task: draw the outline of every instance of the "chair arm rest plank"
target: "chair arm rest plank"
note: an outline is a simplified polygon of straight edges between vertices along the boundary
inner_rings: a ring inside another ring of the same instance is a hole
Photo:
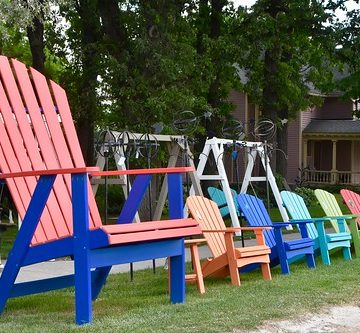
[[[291,225],[291,223],[285,222],[274,222],[270,225],[275,229],[280,229],[284,227],[286,227],[290,225]]]
[[[195,168],[191,167],[175,167],[171,168],[164,168],[142,169],[121,170],[103,171],[97,171],[91,172],[92,176],[108,176],[129,175],[154,174],[161,174],[180,173],[193,172]]]
[[[343,215],[339,216],[328,216],[326,217],[330,220],[338,220],[336,221],[343,220],[351,220],[351,219],[359,217],[360,216],[352,215]]]
[[[201,234],[201,229],[195,220],[191,219],[179,219],[177,220],[173,220],[149,222],[137,223],[125,225],[113,225],[103,226],[101,229],[108,234],[109,244],[129,243],[153,240],[158,240],[166,238],[176,238],[190,236],[198,234]]]
[[[78,168],[56,169],[55,169],[28,171],[9,173],[4,173],[0,174],[0,179],[13,178],[21,177],[42,176],[46,176],[64,174],[74,174],[91,173],[98,170],[98,167],[82,167]]]
[[[204,238],[199,238],[197,239],[186,239],[185,241],[185,245],[193,246],[191,245],[195,244],[196,244],[196,245],[200,243],[205,243],[208,241]]]

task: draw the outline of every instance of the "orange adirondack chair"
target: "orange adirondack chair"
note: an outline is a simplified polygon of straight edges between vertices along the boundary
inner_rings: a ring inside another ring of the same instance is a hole
[[[202,282],[202,277],[206,277],[211,275],[221,277],[230,276],[233,285],[240,285],[239,269],[248,265],[258,263],[261,265],[262,275],[265,280],[271,280],[270,261],[269,255],[271,251],[269,247],[265,244],[265,240],[263,234],[263,229],[270,229],[267,227],[252,227],[226,228],[217,204],[210,200],[201,196],[191,196],[187,198],[186,203],[190,214],[200,225],[205,239],[212,254],[212,258],[208,258],[201,266],[198,258],[196,240],[191,240],[190,246],[196,249],[191,252],[196,254],[192,257],[195,274],[189,275],[186,280],[198,281]],[[235,232],[249,230],[254,232],[256,236],[257,245],[239,248],[235,248],[233,240],[233,236]],[[200,293],[201,290],[198,283]]]
[[[19,61],[0,56],[0,179],[5,179],[19,214],[23,222],[8,258],[0,279],[0,312],[3,311],[8,298],[43,292],[75,285],[76,324],[82,324],[92,321],[92,300],[96,298],[105,282],[112,265],[170,256],[170,297],[172,303],[185,302],[185,271],[184,236],[199,234],[201,231],[194,219],[183,219],[182,176],[190,168],[156,169],[107,172],[101,173],[95,168],[85,167],[66,96],[64,90],[52,81],[48,82],[44,76],[32,68],[28,69]],[[119,217],[116,225],[102,225],[100,217],[88,178],[90,174],[99,176],[104,174],[109,175],[137,174],[132,189]],[[169,221],[158,221],[133,224],[131,223],[150,182],[153,173],[167,173],[169,190]],[[63,256],[73,256],[75,274],[53,278],[16,284],[15,279],[21,267]]]

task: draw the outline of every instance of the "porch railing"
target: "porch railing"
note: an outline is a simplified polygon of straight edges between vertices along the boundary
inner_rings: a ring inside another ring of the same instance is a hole
[[[328,171],[310,170],[306,170],[304,174],[306,182],[312,183],[325,184],[323,183],[332,184],[343,184],[360,185],[360,172],[342,171]]]

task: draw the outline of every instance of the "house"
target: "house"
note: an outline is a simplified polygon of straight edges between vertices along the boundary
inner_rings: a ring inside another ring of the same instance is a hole
[[[287,182],[293,185],[300,176],[308,183],[319,184],[326,183],[346,185],[347,184],[360,185],[360,120],[353,117],[356,106],[355,102],[342,100],[339,93],[335,92],[324,97],[324,104],[320,107],[314,107],[299,113],[296,119],[289,122],[288,135],[288,159]],[[253,130],[253,125],[259,117],[257,107],[249,102],[246,94],[234,90],[228,98],[235,104],[234,117],[243,123],[248,138],[252,140],[251,134]],[[226,162],[230,182],[235,182],[234,177],[235,173],[233,163]],[[240,168],[240,179],[242,179],[247,156],[240,156],[244,161],[239,160]]]

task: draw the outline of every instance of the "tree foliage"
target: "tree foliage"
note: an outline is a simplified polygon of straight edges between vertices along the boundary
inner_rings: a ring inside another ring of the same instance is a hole
[[[172,123],[179,113],[185,110],[191,110],[202,119],[205,112],[213,113],[212,122],[202,122],[198,132],[218,135],[223,122],[231,113],[233,107],[228,100],[230,89],[243,89],[262,110],[264,116],[272,119],[279,124],[281,119],[292,119],[297,113],[320,100],[309,95],[309,87],[325,92],[331,90],[331,66],[336,62],[348,62],[358,50],[358,12],[349,15],[348,23],[340,24],[335,21],[334,10],[345,5],[346,1],[294,0],[260,0],[251,8],[235,8],[230,0],[158,0],[154,1],[138,0],[0,0],[0,16],[1,52],[9,56],[16,57],[36,67],[65,86],[69,96],[82,147],[88,163],[91,159],[95,127],[106,127],[136,131],[151,131],[153,123],[163,123],[166,131],[173,131]],[[286,150],[286,125],[281,125],[277,139],[280,146]],[[234,65],[247,71],[247,82],[241,85]],[[360,67],[357,59],[351,72],[354,79]],[[353,83],[344,82],[343,87],[352,95]],[[341,52],[334,52],[340,38],[344,47]]]

